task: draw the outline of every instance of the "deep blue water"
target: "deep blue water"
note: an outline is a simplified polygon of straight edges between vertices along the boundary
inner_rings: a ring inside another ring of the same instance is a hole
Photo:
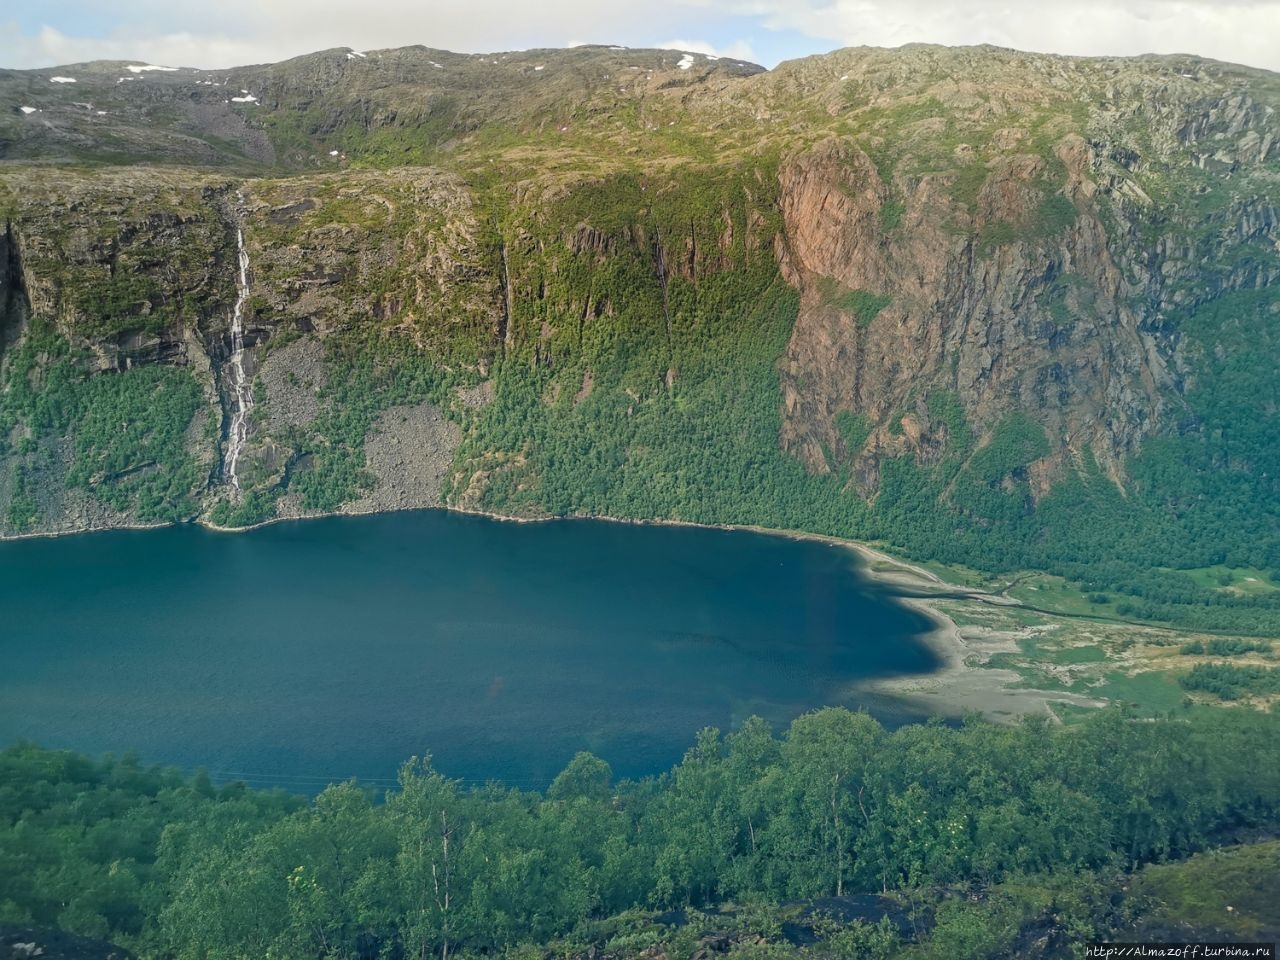
[[[542,786],[581,748],[606,758],[620,777],[655,773],[677,762],[702,726],[730,728],[756,713],[780,726],[808,709],[833,702],[858,707],[848,688],[861,678],[936,669],[934,655],[918,639],[929,622],[861,575],[856,555],[842,547],[744,532],[584,521],[520,524],[430,511],[279,524],[234,536],[191,527],[105,533],[0,544],[0,745],[20,738],[94,753],[136,751],[144,761],[208,768],[216,777],[308,789],[349,777],[389,782],[404,759],[428,753],[448,776]],[[890,724],[907,720],[881,705],[871,710]]]

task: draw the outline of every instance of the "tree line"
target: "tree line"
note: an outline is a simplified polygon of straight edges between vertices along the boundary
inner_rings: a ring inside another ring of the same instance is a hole
[[[625,911],[705,908],[727,901],[749,903],[1007,882],[1020,878],[1113,869],[1186,856],[1242,829],[1273,830],[1280,824],[1280,717],[1243,710],[1192,710],[1179,717],[1143,720],[1109,709],[1070,729],[1033,719],[1017,724],[914,725],[889,733],[868,715],[832,707],[799,717],[779,736],[757,717],[729,734],[705,729],[677,766],[660,777],[614,783],[607,762],[578,754],[543,793],[501,786],[465,787],[421,758],[404,764],[397,787],[380,796],[354,782],[330,786],[312,800],[143,767],[134,758],[102,761],[22,744],[0,752],[0,920],[56,925],[78,933],[112,938],[150,956],[182,958],[442,956],[461,951],[487,955],[551,940]]]

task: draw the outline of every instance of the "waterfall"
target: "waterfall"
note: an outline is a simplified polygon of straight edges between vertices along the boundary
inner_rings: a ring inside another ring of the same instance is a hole
[[[231,417],[223,477],[238,493],[240,489],[237,467],[248,433],[248,419],[253,406],[252,386],[245,369],[244,322],[244,309],[249,296],[249,258],[244,241],[243,229],[237,227],[238,272],[237,277],[237,296],[232,315],[230,331],[232,349],[227,367],[228,372],[227,385]]]

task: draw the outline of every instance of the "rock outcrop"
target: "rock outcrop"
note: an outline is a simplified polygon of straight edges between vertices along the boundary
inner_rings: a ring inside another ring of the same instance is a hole
[[[832,469],[824,450],[856,457],[863,487],[874,488],[876,458],[909,452],[928,460],[947,444],[947,424],[929,415],[928,395],[941,390],[960,398],[968,423],[980,435],[990,432],[1012,409],[1028,413],[1046,428],[1056,455],[1078,456],[1086,448],[1118,478],[1123,462],[1162,421],[1166,403],[1178,392],[1177,334],[1153,326],[1132,306],[1136,292],[1113,261],[1094,198],[1089,149],[1079,137],[1067,137],[1054,150],[1066,171],[1065,182],[1042,185],[1047,160],[1031,154],[1000,155],[982,166],[973,210],[957,203],[949,174],[885,184],[868,156],[846,141],[825,141],[784,167],[780,175],[787,242],[783,269],[802,294],[801,307],[783,366],[784,415],[782,443],[816,471]],[[867,417],[872,429],[862,450],[847,451],[834,419],[842,411]],[[1037,222],[1047,204],[1061,212],[1062,228],[1050,233]],[[859,291],[884,301],[873,316],[859,316]],[[901,204],[900,220],[888,228],[883,211],[890,201]],[[983,239],[1000,227],[1002,243]],[[907,430],[890,432],[895,417]]]

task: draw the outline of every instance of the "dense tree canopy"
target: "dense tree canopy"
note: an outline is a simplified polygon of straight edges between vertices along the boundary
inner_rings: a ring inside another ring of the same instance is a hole
[[[1118,869],[1187,856],[1240,829],[1280,826],[1280,731],[1277,717],[1243,710],[1195,710],[1180,718],[1142,720],[1111,709],[1072,729],[1032,720],[1017,724],[916,725],[888,733],[868,716],[830,707],[798,718],[780,738],[757,718],[726,735],[707,729],[671,773],[646,781],[613,783],[604,761],[581,753],[542,795],[495,785],[468,790],[422,758],[403,765],[399,786],[379,799],[354,782],[331,786],[310,801],[140,766],[135,759],[97,761],[22,744],[0,753],[0,920],[45,924],[124,941],[151,955],[178,957],[372,957],[396,944],[412,956],[499,951],[523,943],[543,943],[630,908],[668,909],[974,884],[995,885],[1050,873]]]

